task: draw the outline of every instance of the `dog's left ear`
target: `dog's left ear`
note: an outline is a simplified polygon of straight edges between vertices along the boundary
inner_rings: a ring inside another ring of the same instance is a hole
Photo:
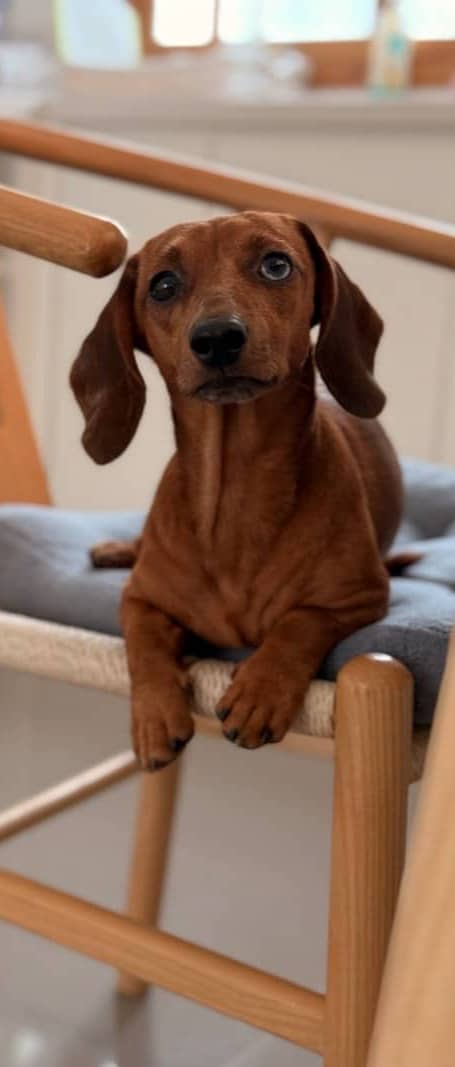
[[[94,328],[84,342],[71,370],[70,383],[85,419],[85,428],[82,439],[85,450],[99,465],[111,462],[125,450],[136,432],[145,403],[145,384],[136,362],[134,348],[148,351],[136,327],[134,304],[138,267],[138,256],[134,256],[127,263],[116,290],[101,313]]]
[[[315,350],[315,358],[320,373],[332,395],[349,412],[359,417],[370,418],[376,417],[384,407],[385,395],[373,377],[375,353],[383,331],[383,322],[359,288],[349,279],[340,266],[324,249],[311,229],[306,224],[299,222],[299,229],[311,252],[315,268],[315,303],[312,325],[320,324],[320,331]]]

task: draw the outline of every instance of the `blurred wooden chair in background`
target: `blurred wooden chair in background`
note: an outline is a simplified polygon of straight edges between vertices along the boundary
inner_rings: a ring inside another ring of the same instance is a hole
[[[125,258],[127,243],[124,233],[111,222],[28,196],[0,186],[0,244],[97,277],[104,276],[119,267]],[[9,501],[45,504],[51,503],[46,476],[39,456],[9,338],[3,309],[0,305],[0,501]]]
[[[335,760],[327,994],[316,993],[157,930],[157,924],[180,762],[157,775],[143,775],[127,916],[121,916],[6,871],[0,871],[0,918],[122,970],[120,989],[135,996],[151,982],[321,1054],[327,1067],[364,1067],[404,859],[408,784],[421,774],[426,739],[412,737],[413,686],[408,670],[388,656],[366,656],[350,662],[340,673],[336,684],[315,682],[300,720],[282,743],[283,749]],[[338,235],[451,268],[455,267],[455,230],[327,197],[269,180],[183,160],[179,161],[20,123],[0,122],[0,149],[22,155],[242,209],[250,208],[287,211],[311,221],[327,244]],[[122,639],[4,611],[0,613],[0,665],[127,695],[128,680]],[[94,275],[106,273],[120,265],[126,249],[123,233],[111,223],[5,191],[0,194],[0,243]],[[50,494],[37,451],[4,325],[0,322],[0,384],[3,422],[0,426],[0,500],[50,504]],[[128,751],[4,813],[0,818],[0,841],[29,827],[137,771],[134,756]],[[220,738],[222,729],[211,713],[217,693],[226,682],[226,665],[196,664],[193,669],[196,729]]]

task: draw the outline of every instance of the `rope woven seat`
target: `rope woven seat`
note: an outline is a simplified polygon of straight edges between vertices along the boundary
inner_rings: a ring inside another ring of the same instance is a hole
[[[0,611],[0,666],[127,697],[130,689],[125,646],[122,638]],[[289,733],[282,743],[282,747],[297,749],[301,748],[330,757],[335,730],[335,683],[317,679],[312,683],[302,707]],[[215,707],[227,688],[236,667],[235,663],[213,659],[187,660],[193,695],[193,706],[197,731],[203,733],[218,733],[221,728],[215,715]],[[415,733],[413,749],[412,778],[417,779],[421,774],[426,750],[427,730]]]

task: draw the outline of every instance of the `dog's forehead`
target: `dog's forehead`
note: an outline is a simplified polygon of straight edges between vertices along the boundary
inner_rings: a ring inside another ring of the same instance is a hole
[[[190,223],[178,224],[150,239],[143,248],[146,258],[155,259],[167,256],[174,258],[197,257],[222,253],[225,256],[231,254],[234,258],[240,249],[270,244],[280,246],[287,244],[294,246],[303,244],[296,221],[290,216],[275,213],[246,211],[241,213]]]

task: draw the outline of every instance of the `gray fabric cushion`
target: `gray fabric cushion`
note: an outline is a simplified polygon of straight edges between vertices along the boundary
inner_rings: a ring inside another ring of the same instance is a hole
[[[406,489],[405,517],[396,543],[401,548],[416,548],[424,557],[407,569],[405,576],[392,580],[390,609],[385,619],[354,634],[337,646],[323,665],[322,676],[333,680],[342,665],[354,656],[367,652],[389,653],[402,661],[413,673],[416,684],[416,724],[426,725],[431,721],[445,660],[450,629],[455,618],[455,471],[410,461],[403,464]],[[0,609],[113,634],[120,633],[119,610],[120,592],[125,580],[125,572],[114,570],[94,571],[89,561],[88,550],[96,541],[133,538],[141,530],[143,515],[136,513],[85,513],[9,505],[0,507]],[[196,638],[190,641],[188,649],[200,655],[214,654],[214,648]],[[250,652],[216,649],[217,658],[240,659]]]
[[[0,609],[110,634],[120,634],[119,608],[120,592],[125,580],[125,570],[93,570],[88,551],[97,541],[130,539],[138,535],[145,517],[139,513],[79,512],[29,506],[3,505],[0,510]]]

